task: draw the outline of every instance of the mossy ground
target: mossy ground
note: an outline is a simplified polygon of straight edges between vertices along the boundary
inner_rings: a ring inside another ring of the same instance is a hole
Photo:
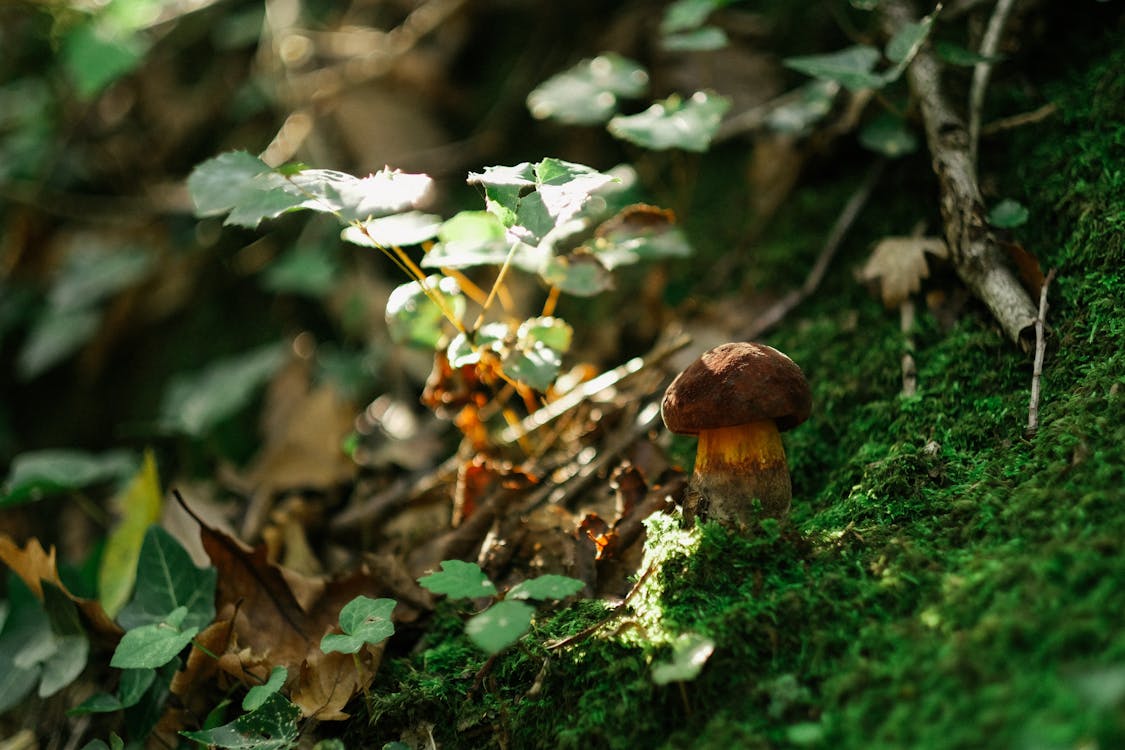
[[[916,397],[899,397],[900,324],[842,270],[769,341],[801,363],[814,386],[814,418],[786,438],[796,494],[792,522],[746,541],[704,526],[689,553],[670,543],[681,538],[670,530],[654,535],[654,551],[665,541],[662,570],[651,582],[663,634],[694,631],[713,638],[717,648],[698,679],[684,685],[654,686],[650,663],[668,655],[667,642],[646,644],[636,627],[615,631],[629,616],[571,647],[548,653],[542,644],[607,616],[602,604],[587,601],[540,619],[533,639],[501,656],[477,681],[483,660],[461,636],[458,613],[444,612],[413,657],[388,660],[373,690],[370,726],[353,725],[354,738],[370,748],[426,723],[441,747],[564,747],[1103,748],[1125,745],[1125,321],[1125,169],[1125,33],[1109,30],[1090,56],[1046,72],[1034,85],[1060,108],[1056,117],[991,142],[985,160],[990,179],[1030,208],[1032,219],[1016,235],[1058,277],[1051,289],[1053,338],[1042,380],[1041,429],[1025,439],[1031,365],[971,304],[948,330],[923,313],[913,334],[920,383]],[[854,236],[906,233],[934,195],[898,196],[895,181],[915,178],[892,170]],[[812,254],[837,207],[794,200],[778,226],[807,235]],[[795,246],[789,234],[764,238],[761,263],[794,264],[770,248]],[[836,267],[859,264],[865,250],[857,240]],[[826,189],[846,196],[850,177],[832,177]],[[1019,90],[1001,93],[1018,110]]]

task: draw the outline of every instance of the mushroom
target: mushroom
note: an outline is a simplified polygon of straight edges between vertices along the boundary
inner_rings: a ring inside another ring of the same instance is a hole
[[[696,460],[684,506],[685,520],[711,518],[732,529],[746,530],[761,516],[782,519],[788,514],[791,498],[791,484],[780,434],[806,421],[811,409],[811,393],[801,369],[784,353],[762,344],[740,342],[723,344],[708,351],[677,376],[664,393],[661,415],[670,432],[699,436]],[[756,498],[761,503],[760,514],[752,501]]]

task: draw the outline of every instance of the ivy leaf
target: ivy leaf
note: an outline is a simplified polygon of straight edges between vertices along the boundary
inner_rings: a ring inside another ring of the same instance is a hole
[[[169,613],[163,621],[128,630],[118,644],[110,662],[110,666],[122,669],[138,669],[155,668],[165,665],[177,656],[199,632],[199,627],[182,627],[189,610],[186,607],[181,606]]]
[[[664,35],[693,30],[702,26],[712,12],[726,5],[731,0],[676,0],[666,7],[660,25],[660,33]]]
[[[391,617],[396,601],[387,598],[373,599],[363,596],[357,596],[342,608],[339,617],[340,627],[344,635],[330,633],[323,636],[320,646],[324,653],[337,652],[354,654],[366,644],[377,644],[387,639],[394,634],[394,626]]]
[[[481,613],[469,619],[466,624],[465,631],[471,641],[478,647],[490,655],[498,653],[516,642],[529,630],[534,609],[524,602],[504,600],[496,603]]]
[[[637,63],[615,53],[605,53],[594,58],[583,60],[539,85],[527,96],[527,106],[535,119],[553,119],[566,124],[590,125],[605,122],[616,110],[619,97],[634,98],[643,95],[649,80],[647,72]]]
[[[894,67],[883,74],[883,79],[885,83],[893,82],[899,78],[913,59],[927,38],[937,14],[941,8],[940,4],[935,11],[917,22],[909,22],[904,24],[889,41],[885,49],[885,54],[891,62],[896,63]]]
[[[495,585],[490,581],[477,564],[458,560],[441,561],[441,570],[417,579],[420,585],[433,593],[446,595],[452,598],[476,598],[496,595],[497,591]]]
[[[807,83],[798,89],[796,98],[774,109],[767,117],[768,126],[777,132],[800,134],[825,117],[831,110],[841,86],[837,82],[829,80],[815,80]]]
[[[385,316],[391,338],[397,343],[434,349],[444,336],[444,326],[445,316],[441,308],[426,295],[426,290],[439,296],[450,313],[460,320],[464,315],[467,303],[455,279],[446,276],[432,275],[425,279],[425,289],[419,281],[408,282],[396,288],[388,299]]]
[[[256,710],[246,714],[225,725],[201,731],[181,732],[183,736],[208,746],[241,750],[283,750],[295,746],[298,735],[297,719],[300,715],[300,709],[279,694],[275,693],[269,696],[263,705]]]
[[[729,39],[725,31],[717,27],[708,26],[681,33],[664,36],[660,41],[660,46],[666,51],[691,52],[699,52],[719,50],[729,45]]]
[[[106,693],[99,693],[92,696],[78,706],[68,711],[68,715],[79,715],[93,713],[110,713],[120,711],[136,705],[155,681],[157,674],[155,669],[126,669],[122,671],[116,696]]]
[[[834,81],[853,91],[881,88],[886,82],[882,76],[874,72],[874,67],[881,55],[876,48],[866,45],[857,45],[837,52],[819,55],[793,57],[783,60],[784,66],[821,80]]]
[[[672,682],[686,682],[696,678],[714,651],[715,643],[710,639],[692,632],[679,637],[673,646],[673,654],[670,661],[653,664],[652,679],[655,684],[662,685]]]
[[[197,568],[186,551],[172,535],[162,528],[154,525],[147,530],[140,552],[136,587],[133,598],[120,613],[119,623],[128,630],[164,621],[169,614],[179,609],[184,609],[183,624],[187,627],[203,628],[215,618],[214,599],[218,572],[213,568]]]
[[[541,344],[537,344],[527,349],[516,349],[506,353],[503,359],[502,369],[507,376],[525,384],[538,391],[546,391],[554,383],[561,367],[561,358],[559,353]]]
[[[244,711],[252,712],[263,706],[273,695],[278,694],[283,686],[288,675],[288,670],[283,666],[278,665],[273,667],[265,684],[252,686],[242,701],[242,707]]]
[[[506,600],[514,599],[559,600],[563,599],[585,588],[585,582],[570,577],[553,574],[547,574],[536,578],[523,581],[512,588],[506,595]]]
[[[136,456],[128,451],[114,451],[101,454],[95,454],[63,449],[50,449],[19,454],[13,459],[0,502],[0,508],[37,500],[43,497],[108,481],[123,480],[136,473],[138,462]]]
[[[994,227],[1002,229],[1016,228],[1025,224],[1029,217],[1029,210],[1017,201],[1010,199],[1005,199],[992,208],[988,215],[988,221]]]
[[[562,319],[550,316],[531,318],[522,323],[517,330],[517,340],[520,346],[529,347],[539,343],[555,351],[563,353],[569,350],[573,337],[573,328]]]
[[[617,137],[648,149],[663,150],[674,148],[697,152],[707,151],[723,116],[730,106],[730,99],[711,93],[700,91],[685,100],[676,94],[656,103],[637,115],[613,117],[608,126],[609,132]]]

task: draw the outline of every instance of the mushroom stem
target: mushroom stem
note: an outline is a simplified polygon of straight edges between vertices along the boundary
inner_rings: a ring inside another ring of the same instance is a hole
[[[784,449],[777,426],[771,418],[737,426],[700,430],[695,466],[688,496],[684,507],[686,519],[712,519],[731,528],[747,528],[760,517],[784,518],[790,509],[791,487]],[[755,497],[761,504],[760,512],[754,505]]]

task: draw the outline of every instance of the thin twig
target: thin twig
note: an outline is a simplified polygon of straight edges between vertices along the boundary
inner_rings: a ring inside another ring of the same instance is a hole
[[[1039,402],[1041,390],[1041,377],[1046,345],[1045,344],[1046,337],[1045,333],[1046,325],[1045,320],[1048,307],[1048,289],[1057,272],[1053,267],[1046,276],[1041,287],[1038,316],[1035,323],[1036,342],[1030,398],[1028,421],[1026,436],[1030,438],[1037,432],[1039,423]]]
[[[823,279],[832,260],[847,233],[869,199],[885,165],[885,159],[879,158],[871,167],[866,177],[843,208],[826,240],[820,254],[800,288],[791,291],[757,318],[744,334],[745,340],[753,340],[776,325],[816,290]]]
[[[1058,110],[1058,105],[1052,101],[1036,109],[998,119],[982,126],[980,132],[980,137],[989,137],[1002,132],[1042,121],[1055,114]]]
[[[988,24],[979,49],[979,54],[987,59],[976,64],[974,68],[969,97],[969,120],[968,124],[970,161],[974,170],[976,170],[981,122],[981,113],[992,66],[990,59],[994,57],[1009,14],[1014,4],[1014,0],[998,0]]]

